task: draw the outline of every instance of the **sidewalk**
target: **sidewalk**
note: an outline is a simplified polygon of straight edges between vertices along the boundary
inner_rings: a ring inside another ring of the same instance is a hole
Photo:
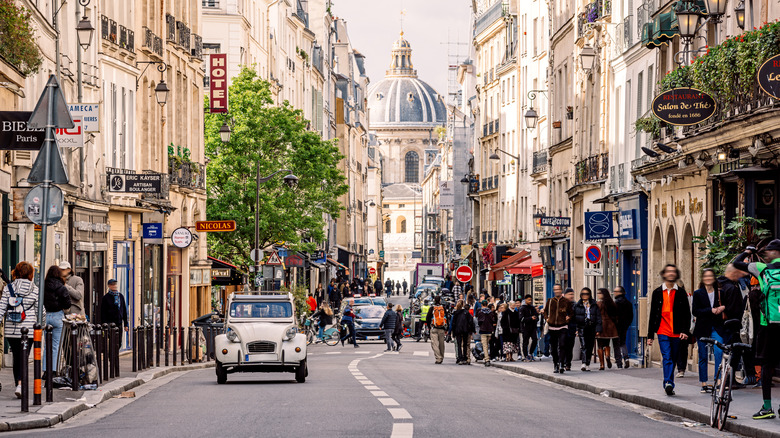
[[[491,362],[491,366],[549,381],[585,391],[608,396],[703,423],[709,424],[711,394],[701,394],[698,379],[695,373],[687,373],[685,378],[675,380],[675,397],[666,396],[661,384],[663,371],[659,368],[635,368],[620,370],[616,368],[599,371],[597,366],[591,366],[591,372],[580,372],[579,367],[580,363],[573,364],[572,371],[564,374],[553,374],[553,364],[549,357],[541,361],[531,362]],[[780,420],[752,420],[752,415],[760,408],[762,401],[760,389],[745,388],[733,391],[733,400],[730,405],[729,414],[737,416],[737,420],[729,419],[726,425],[727,430],[744,435],[758,438],[769,437],[780,437]],[[778,408],[776,403],[772,409]],[[777,394],[773,400],[777,401]]]
[[[205,368],[214,366],[214,361],[178,366],[151,368],[138,372],[132,372],[132,355],[123,353],[120,357],[120,377],[108,380],[96,390],[88,391],[73,391],[69,389],[53,389],[53,403],[46,403],[46,388],[42,389],[42,405],[36,406],[32,404],[33,390],[33,377],[32,361],[29,365],[30,386],[29,391],[30,400],[28,413],[21,412],[21,400],[14,395],[15,386],[11,367],[0,369],[0,383],[2,387],[0,394],[0,431],[21,430],[48,427],[68,419],[82,411],[86,410],[123,392],[175,371],[182,371]],[[164,363],[164,353],[160,361]]]

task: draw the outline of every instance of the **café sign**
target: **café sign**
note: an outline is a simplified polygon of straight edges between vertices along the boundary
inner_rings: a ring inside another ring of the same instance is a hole
[[[653,100],[652,109],[654,114],[662,121],[669,124],[677,126],[686,126],[700,123],[712,117],[717,109],[717,105],[713,97],[702,91],[692,88],[683,87],[669,90],[660,94]]]
[[[757,75],[757,80],[762,90],[767,94],[776,99],[780,99],[780,54],[767,60],[759,69]]]

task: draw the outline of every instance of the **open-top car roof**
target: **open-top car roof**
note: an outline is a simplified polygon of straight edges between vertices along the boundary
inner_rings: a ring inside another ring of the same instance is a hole
[[[231,294],[230,299],[233,301],[292,301],[293,299],[292,295],[288,292],[272,291],[248,291],[244,292],[235,292]]]

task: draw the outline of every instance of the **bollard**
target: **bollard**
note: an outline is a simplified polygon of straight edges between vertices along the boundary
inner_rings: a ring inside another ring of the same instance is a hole
[[[114,330],[115,325],[112,323],[107,325],[108,329],[107,331],[108,341],[108,351],[109,361],[108,365],[109,369],[109,378],[115,378],[114,352],[115,342]]]
[[[102,345],[101,349],[103,354],[103,381],[109,380],[109,365],[110,353],[109,328],[108,324],[103,323],[101,326],[102,333],[101,340]]]
[[[34,380],[33,391],[33,405],[42,405],[41,396],[41,358],[41,351],[42,331],[41,324],[34,324],[33,347],[34,362],[33,373]],[[52,369],[51,365],[48,366]]]
[[[47,364],[52,364],[53,354],[52,346],[53,338],[53,325],[46,325],[45,351]],[[46,372],[46,402],[53,402],[53,372]]]
[[[184,365],[185,357],[185,340],[184,342],[185,327],[179,327],[179,333],[180,355],[180,365]]]
[[[28,334],[29,330],[24,326],[21,330],[21,342],[23,359],[23,363],[21,379],[21,412],[29,412],[29,401],[28,386],[29,386],[28,365],[27,367],[29,356]]]
[[[160,367],[161,365],[160,361],[161,357],[161,350],[162,334],[161,325],[155,326],[156,330],[156,340],[155,359],[155,363],[156,367]]]
[[[79,364],[78,357],[79,353],[78,342],[78,330],[75,324],[71,326],[71,368],[72,390],[77,392],[79,389]]]
[[[163,336],[164,334],[164,344],[163,346],[165,350],[165,367],[169,366],[169,335],[170,335],[168,326],[165,326]]]
[[[97,372],[98,384],[102,384],[102,373],[101,350],[101,325],[97,324],[93,326],[93,342]]]
[[[207,325],[204,329],[204,336],[206,340],[206,362],[210,361],[210,354],[211,348],[210,341],[211,327]]]
[[[203,356],[202,358],[203,353],[201,348],[200,341],[201,328],[199,327],[195,327],[195,340],[196,354],[196,358],[199,363],[203,361]]]
[[[139,343],[138,348],[138,352],[140,359],[139,366],[139,370],[142,370],[146,368],[145,351],[145,326],[138,327],[138,341]]]
[[[138,333],[137,327],[133,327],[131,331],[132,331],[132,337],[131,341],[132,345],[132,371],[134,372],[138,371],[138,357],[137,353]]]
[[[121,328],[112,323],[114,335],[114,355],[112,358],[114,365],[115,373],[116,378],[120,377],[119,353],[121,346],[121,338],[122,334],[121,332]]]
[[[172,365],[175,366],[177,365],[177,347],[178,331],[177,327],[171,327],[172,340],[171,341],[171,348],[173,357],[172,360]]]
[[[187,363],[189,364],[193,363],[192,344],[193,331],[192,327],[187,327],[187,338],[186,336],[187,343],[186,347],[187,357]]]
[[[153,332],[154,334],[153,326],[149,325],[147,329],[146,343],[147,351],[147,367],[150,368],[154,366],[154,351]]]

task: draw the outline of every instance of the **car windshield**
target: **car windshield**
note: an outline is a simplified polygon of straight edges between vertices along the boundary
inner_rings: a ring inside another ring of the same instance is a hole
[[[369,298],[357,298],[355,299],[354,300],[354,304],[355,306],[364,305],[371,305],[372,303],[371,299]]]
[[[379,297],[375,298],[372,298],[372,301],[374,305],[381,306],[386,306],[387,304],[386,300],[384,298],[380,298]]]
[[[292,305],[288,302],[261,302],[255,303],[233,302],[230,308],[230,317],[235,318],[288,318],[292,317]]]
[[[354,309],[356,316],[363,318],[379,318],[383,316],[385,309],[377,306],[369,306],[367,307],[360,307]]]

